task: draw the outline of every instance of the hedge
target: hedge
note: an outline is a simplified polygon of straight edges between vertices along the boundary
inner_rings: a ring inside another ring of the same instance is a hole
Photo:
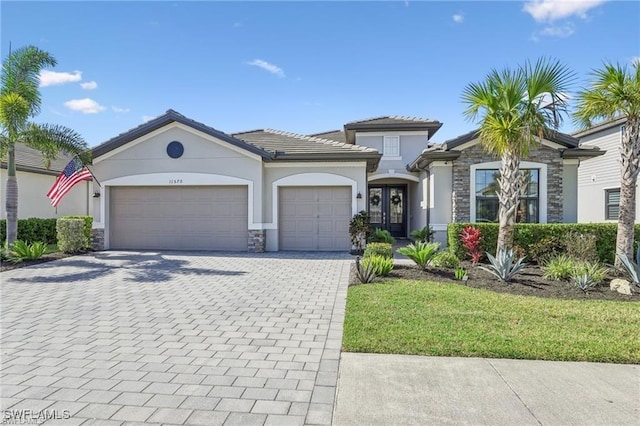
[[[30,243],[41,241],[50,244],[57,244],[56,222],[57,218],[29,218],[27,219],[19,219],[18,224],[17,239]],[[84,220],[84,232],[90,242],[91,240],[91,235],[93,216],[65,216],[65,218],[79,218]],[[6,218],[0,221],[0,243],[6,241]]]
[[[614,260],[617,231],[617,223],[591,223],[531,224],[517,223],[514,229],[514,243],[522,247],[527,255],[529,255],[529,245],[536,243],[546,237],[556,237],[561,239],[565,238],[568,233],[573,231],[585,234],[591,234],[596,236],[597,240],[596,248],[598,257],[601,262],[612,264]],[[482,237],[481,246],[483,252],[495,253],[496,248],[499,225],[495,223],[449,223],[447,231],[447,237],[449,250],[461,259],[467,259],[466,251],[461,243],[460,233],[465,226],[473,226],[480,229]],[[640,224],[635,224],[634,238],[636,242],[640,240]]]
[[[68,216],[64,216],[59,219],[82,219],[84,222],[84,233],[87,239],[88,245],[86,248],[89,249],[91,246],[91,242],[93,218],[92,216],[77,215],[77,216],[70,215]]]

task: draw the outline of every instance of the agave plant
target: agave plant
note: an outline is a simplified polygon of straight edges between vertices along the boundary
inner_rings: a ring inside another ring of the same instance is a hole
[[[577,288],[581,290],[586,293],[590,289],[599,283],[587,272],[586,272],[576,274],[572,277],[573,281]]]
[[[524,262],[525,257],[522,257],[514,263],[515,256],[512,249],[508,250],[502,249],[498,249],[497,258],[486,252],[487,256],[491,263],[489,267],[480,266],[480,268],[494,275],[504,282],[508,282],[522,269],[527,265]]]
[[[363,284],[370,283],[375,279],[376,275],[374,266],[370,264],[365,266],[360,261],[360,257],[356,257],[355,264],[355,275],[359,282]]]
[[[618,256],[618,260],[619,259],[623,267],[636,286],[640,286],[640,266],[637,264],[631,261],[628,257],[624,256]]]

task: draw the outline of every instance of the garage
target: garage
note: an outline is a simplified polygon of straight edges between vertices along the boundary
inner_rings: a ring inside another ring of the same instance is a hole
[[[174,187],[152,186],[138,186],[136,187],[111,187],[109,198],[109,230],[110,248],[115,249],[201,250],[217,250],[246,251],[248,234],[248,191],[246,186],[184,186]]]
[[[348,251],[350,247],[349,222],[352,216],[352,187],[340,186],[331,186],[329,187],[279,187],[279,250],[318,251]]]

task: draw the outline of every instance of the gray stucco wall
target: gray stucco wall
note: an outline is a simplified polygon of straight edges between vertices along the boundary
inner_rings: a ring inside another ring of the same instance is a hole
[[[476,218],[470,218],[470,206],[472,191],[470,187],[470,165],[500,160],[485,153],[480,145],[476,144],[462,151],[460,157],[453,163],[453,179],[455,191],[454,198],[454,208],[452,214],[453,222],[467,222],[472,221]],[[528,157],[522,160],[547,164],[547,223],[558,223],[563,221],[563,161],[558,150],[540,144],[531,149]]]
[[[400,136],[400,150],[401,160],[389,160],[382,157],[377,170],[372,175],[389,173],[389,170],[393,170],[397,173],[402,174],[409,174],[406,169],[406,166],[417,158],[420,153],[427,147],[427,134],[421,135],[404,135],[400,132],[395,133],[388,133],[387,136]],[[384,135],[371,136],[364,133],[358,133],[356,136],[356,144],[373,148],[383,154],[383,145]]]

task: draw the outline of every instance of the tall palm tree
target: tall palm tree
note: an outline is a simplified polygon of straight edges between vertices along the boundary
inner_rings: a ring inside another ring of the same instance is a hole
[[[575,121],[586,128],[591,126],[594,120],[602,120],[613,119],[620,116],[626,116],[627,120],[622,136],[620,152],[620,171],[621,181],[618,224],[616,244],[616,265],[620,266],[619,256],[626,256],[633,259],[634,225],[636,214],[636,185],[640,167],[640,62],[636,61],[630,72],[626,66],[617,64],[605,63],[602,69],[594,70],[591,74],[592,80],[590,86],[578,93],[576,110],[574,114]]]
[[[469,84],[463,91],[462,100],[467,106],[464,113],[467,118],[474,121],[478,120],[480,141],[485,150],[501,159],[498,196],[499,204],[499,230],[497,251],[511,249],[513,245],[513,236],[520,185],[520,161],[527,156],[532,145],[542,138],[549,129],[558,127],[567,108],[567,94],[575,75],[559,62],[541,58],[533,64],[529,62],[515,69],[507,68],[501,71],[492,70],[482,82]]]
[[[71,155],[78,154],[84,162],[89,161],[87,145],[81,136],[72,130],[62,126],[45,124],[37,124],[28,121],[40,113],[41,97],[39,90],[39,73],[43,68],[56,66],[56,59],[48,53],[33,46],[27,46],[16,50],[8,55],[2,65],[2,73],[0,80],[0,159],[7,160],[6,210],[7,242],[11,245],[17,237],[18,191],[16,176],[15,151],[16,144],[22,143],[42,152],[44,165],[48,166],[61,150]],[[43,188],[44,193],[49,188]]]

